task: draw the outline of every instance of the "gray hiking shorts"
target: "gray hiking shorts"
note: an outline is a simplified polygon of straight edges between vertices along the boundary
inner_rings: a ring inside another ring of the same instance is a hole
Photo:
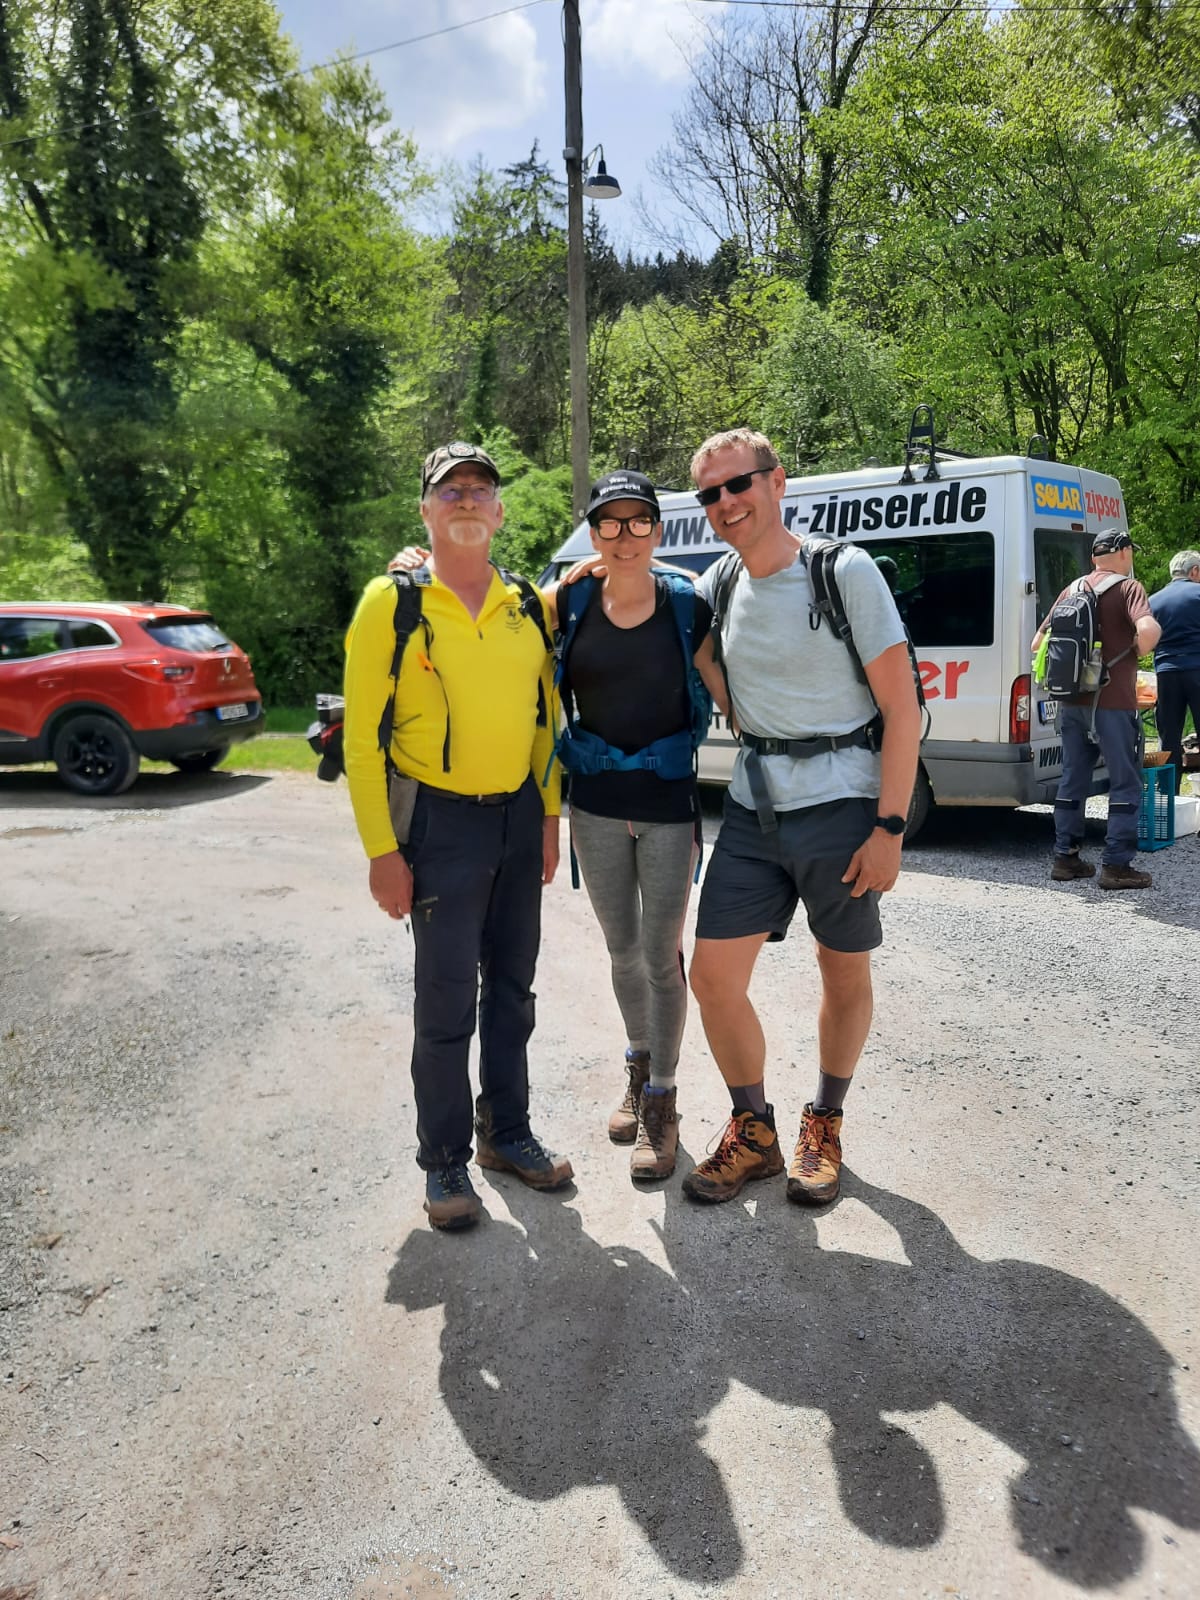
[[[856,797],[777,814],[778,828],[769,834],[760,829],[756,814],[726,796],[722,826],[704,877],[698,911],[696,937],[704,939],[731,939],[766,933],[771,943],[784,939],[799,903],[803,902],[810,931],[819,944],[838,953],[858,953],[873,950],[883,943],[877,890],[853,898],[850,884],[840,882],[851,858],[873,828],[877,801]]]

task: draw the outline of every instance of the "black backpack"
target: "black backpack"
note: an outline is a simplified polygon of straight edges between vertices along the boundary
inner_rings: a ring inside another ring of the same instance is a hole
[[[1106,573],[1094,585],[1086,575],[1079,579],[1056,601],[1047,618],[1046,632],[1036,665],[1036,677],[1049,698],[1068,700],[1091,694],[1097,696],[1109,679],[1109,667],[1130,653],[1129,647],[1106,662],[1102,656],[1099,636],[1098,597],[1124,580],[1118,573]]]
[[[393,691],[384,706],[379,725],[379,747],[389,759],[401,663],[408,641],[419,625],[425,635],[425,652],[428,659],[434,638],[433,629],[423,611],[421,590],[431,582],[427,569],[397,571],[389,574],[395,589],[393,621],[395,641],[389,675],[393,681]],[[344,772],[343,736],[344,726],[344,697],[319,693],[316,697],[318,720],[308,728],[307,737],[311,749],[320,757],[317,774],[323,781],[336,781]],[[544,621],[541,598],[529,580],[495,564],[503,583],[516,585],[521,596],[518,611],[537,625],[549,656],[554,654],[553,643]],[[446,731],[443,747],[443,772],[450,769],[450,715],[447,703]],[[538,726],[545,726],[548,714],[543,688],[539,682]]]

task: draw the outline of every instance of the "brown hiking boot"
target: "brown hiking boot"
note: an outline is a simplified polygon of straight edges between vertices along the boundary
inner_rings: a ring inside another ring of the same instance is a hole
[[[625,1064],[627,1082],[624,1097],[618,1107],[611,1113],[608,1124],[608,1131],[611,1142],[624,1144],[634,1142],[637,1137],[639,1124],[638,1111],[641,1094],[649,1078],[650,1062],[649,1052],[635,1052],[627,1050]]]
[[[1153,881],[1151,874],[1136,869],[1132,864],[1118,865],[1105,864],[1102,867],[1098,882],[1100,888],[1106,890],[1139,889],[1151,887]]]
[[[844,1112],[834,1110],[822,1115],[815,1112],[810,1102],[804,1107],[799,1135],[788,1177],[787,1198],[795,1203],[819,1205],[829,1203],[836,1199],[839,1191],[842,1154],[839,1134]]]
[[[641,1093],[636,1143],[630,1159],[630,1175],[635,1182],[647,1182],[669,1177],[675,1169],[678,1138],[678,1123],[675,1088],[662,1092],[650,1092],[648,1085]]]
[[[780,1174],[785,1168],[775,1128],[773,1108],[768,1106],[765,1118],[750,1110],[735,1111],[723,1132],[716,1151],[692,1170],[683,1180],[682,1188],[685,1195],[694,1200],[707,1203],[721,1203],[737,1197],[746,1182]]]
[[[1064,856],[1055,854],[1050,875],[1053,881],[1066,881],[1089,878],[1095,876],[1095,866],[1076,852]]]

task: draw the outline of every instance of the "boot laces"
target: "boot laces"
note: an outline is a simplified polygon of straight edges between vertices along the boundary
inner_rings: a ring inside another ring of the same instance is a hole
[[[440,1168],[438,1172],[438,1179],[439,1185],[447,1194],[458,1195],[465,1193],[467,1175],[464,1167],[453,1164]]]
[[[826,1145],[833,1143],[828,1120],[814,1115],[804,1123],[800,1136],[799,1166],[803,1175],[811,1177],[820,1167],[823,1161]]]
[[[714,1172],[724,1167],[734,1168],[737,1164],[737,1153],[743,1142],[740,1123],[736,1117],[732,1117],[721,1134],[715,1152],[709,1146],[711,1152],[703,1165]]]

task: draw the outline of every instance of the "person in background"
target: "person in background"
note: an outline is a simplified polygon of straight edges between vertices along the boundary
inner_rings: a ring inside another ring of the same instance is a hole
[[[1153,652],[1157,685],[1156,721],[1162,750],[1167,751],[1175,770],[1175,793],[1179,794],[1182,776],[1184,718],[1190,709],[1194,730],[1200,734],[1200,552],[1190,549],[1177,552],[1169,563],[1170,583],[1149,597],[1149,608],[1162,632]]]
[[[1099,885],[1104,890],[1142,889],[1152,885],[1152,876],[1132,865],[1138,844],[1138,819],[1141,801],[1141,730],[1136,698],[1137,659],[1155,648],[1160,632],[1142,585],[1132,577],[1135,546],[1127,532],[1110,528],[1097,534],[1092,545],[1093,580],[1112,572],[1122,579],[1095,596],[1101,654],[1110,675],[1097,696],[1092,691],[1060,704],[1058,726],[1062,747],[1063,770],[1054,805],[1055,844],[1050,876],[1055,882],[1094,877],[1096,867],[1081,855],[1085,818],[1084,809],[1096,763],[1103,756],[1110,778],[1107,829]],[[1032,641],[1035,656],[1049,627],[1049,612]],[[1053,605],[1067,597],[1075,583],[1062,590]]]

